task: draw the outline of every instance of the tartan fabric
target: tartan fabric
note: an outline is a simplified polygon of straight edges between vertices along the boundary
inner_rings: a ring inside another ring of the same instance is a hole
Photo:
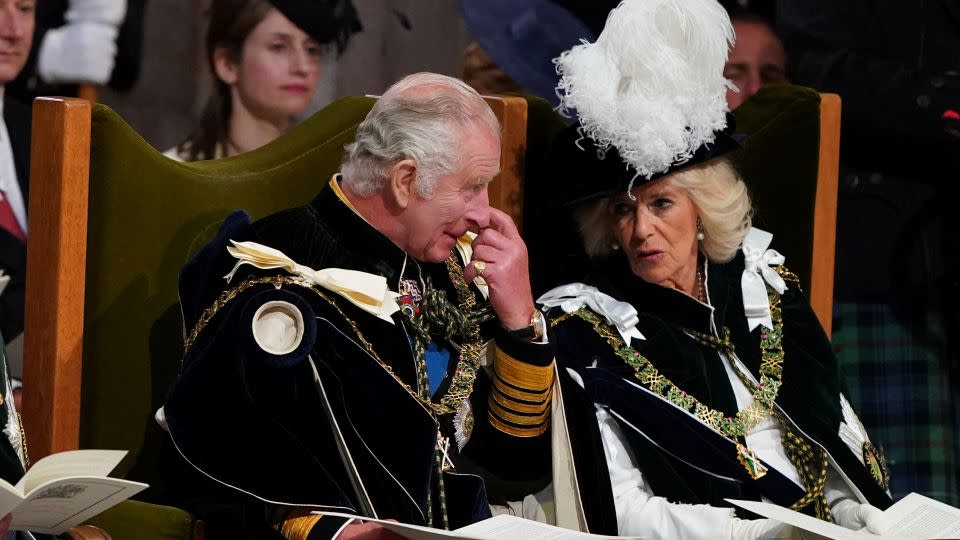
[[[928,308],[920,321],[905,323],[896,317],[891,306],[884,304],[837,302],[834,307],[832,342],[849,397],[875,445],[886,455],[890,472],[890,488],[895,501],[911,492],[917,492],[955,506],[960,505],[960,429],[958,422],[960,395],[956,382],[950,380],[947,358],[944,324],[938,310]]]

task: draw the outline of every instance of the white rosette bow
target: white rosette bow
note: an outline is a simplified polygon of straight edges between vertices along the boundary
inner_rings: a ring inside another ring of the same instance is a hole
[[[607,323],[616,327],[625,344],[629,345],[632,338],[645,339],[636,326],[639,321],[637,311],[633,306],[626,302],[619,301],[591,286],[581,283],[572,283],[552,289],[537,299],[538,303],[548,308],[559,307],[566,313],[573,313],[586,306],[597,314],[605,318]]]
[[[317,270],[297,263],[280,251],[254,242],[238,242],[231,240],[232,246],[227,247],[228,252],[239,261],[225,278],[229,283],[239,268],[245,263],[264,270],[275,269],[283,269],[310,284],[314,284],[343,297],[356,306],[385,321],[395,323],[390,316],[400,309],[397,300],[400,294],[389,290],[386,279],[382,276],[359,271],[336,268],[329,268]]]
[[[784,279],[771,267],[781,265],[785,262],[785,257],[775,250],[769,248],[773,237],[771,233],[752,227],[744,239],[742,250],[745,256],[745,267],[741,280],[744,309],[748,322],[748,326],[751,331],[761,324],[771,330],[773,326],[766,284],[782,295],[788,288]]]

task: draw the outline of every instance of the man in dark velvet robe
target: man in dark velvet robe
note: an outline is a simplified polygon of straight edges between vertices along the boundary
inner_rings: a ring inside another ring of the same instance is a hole
[[[553,377],[552,356],[530,290],[525,247],[508,215],[488,206],[487,185],[499,171],[500,146],[498,121],[477,93],[458,80],[434,74],[416,74],[399,81],[383,95],[360,126],[339,174],[306,206],[275,214],[252,224],[241,211],[227,219],[217,236],[182,269],[180,287],[187,351],[180,376],[159,415],[182,459],[182,504],[207,520],[209,537],[329,538],[345,531],[365,533],[367,525],[310,511],[334,511],[454,529],[490,516],[489,498],[516,498],[506,485],[527,493],[541,489],[550,464],[523,461],[546,448]]]

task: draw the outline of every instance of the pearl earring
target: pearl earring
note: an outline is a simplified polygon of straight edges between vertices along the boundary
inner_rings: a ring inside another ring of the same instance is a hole
[[[614,242],[611,246],[611,250],[615,252],[620,250],[620,248],[619,244],[615,243]]]
[[[696,239],[699,241],[703,241],[705,237],[703,225],[702,221],[698,216],[697,223],[697,230]]]

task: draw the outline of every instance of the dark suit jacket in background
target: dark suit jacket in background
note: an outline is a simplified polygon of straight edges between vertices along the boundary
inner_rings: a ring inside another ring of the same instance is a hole
[[[0,297],[0,330],[6,343],[15,338],[22,333],[24,320],[24,303],[26,260],[26,245],[5,230],[0,230],[0,267],[11,279]],[[4,97],[3,118],[10,136],[17,176],[25,207],[28,207],[28,196],[30,157],[31,123],[31,111],[28,106],[10,97]]]

